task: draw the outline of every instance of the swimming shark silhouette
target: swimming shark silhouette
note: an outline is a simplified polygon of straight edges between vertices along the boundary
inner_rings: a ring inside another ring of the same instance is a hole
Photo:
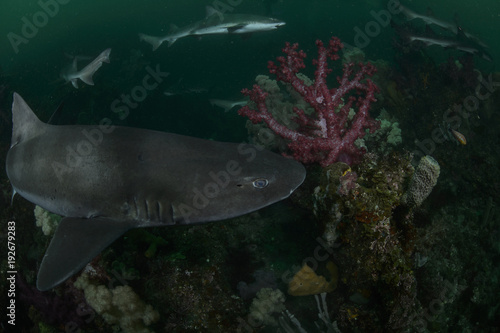
[[[79,79],[85,83],[89,85],[94,85],[93,79],[92,77],[97,70],[101,67],[103,62],[110,63],[109,56],[111,51],[111,47],[102,52],[91,62],[78,72],[77,67],[77,61],[82,59],[78,56],[74,57],[72,64],[68,67],[62,70],[60,76],[67,82],[71,82],[74,87],[78,89],[78,84],[77,79]]]
[[[42,261],[37,278],[37,288],[43,291],[55,287],[79,271],[106,247],[128,230],[133,228],[193,224],[230,218],[251,212],[288,197],[304,180],[306,171],[300,163],[249,144],[225,143],[149,130],[114,126],[106,122],[96,126],[56,126],[41,122],[20,95],[14,93],[12,110],[13,116],[12,143],[7,155],[6,166],[7,175],[16,193],[49,211],[64,216],[59,225]]]
[[[484,49],[489,47],[477,37],[466,31],[459,25],[455,17],[455,22],[449,22],[438,18],[431,15],[420,14],[400,4],[399,8],[400,8],[402,13],[406,16],[409,21],[413,20],[418,19],[422,20],[425,24],[438,26],[444,29],[449,31],[465,40],[468,40],[475,43]]]
[[[209,99],[209,101],[212,106],[216,106],[224,109],[225,113],[237,106],[244,106],[248,104],[248,100],[239,100],[235,101],[235,100],[214,99],[213,99]]]
[[[152,36],[140,33],[140,40],[145,41],[153,46],[153,51],[157,49],[163,42],[167,41],[170,47],[177,39],[188,36],[192,36],[200,38],[204,35],[225,34],[239,34],[248,35],[255,32],[274,30],[281,26],[285,25],[285,22],[272,18],[254,15],[240,14],[224,14],[210,6],[206,6],[206,19],[198,21],[184,27],[179,28],[172,24],[169,33],[162,37]]]

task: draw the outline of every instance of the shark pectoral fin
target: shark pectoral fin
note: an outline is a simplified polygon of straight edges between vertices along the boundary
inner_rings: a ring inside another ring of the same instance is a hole
[[[170,47],[176,42],[177,38],[169,38],[167,39],[168,43],[168,47]],[[158,46],[154,47],[156,46],[153,46],[153,51],[157,49],[159,45]]]
[[[61,283],[79,271],[105,248],[128,230],[132,228],[137,227],[137,223],[133,221],[121,221],[100,217],[91,219],[66,217],[62,219],[50,244],[46,252],[40,267],[37,280],[37,288],[42,291],[50,289]]]
[[[11,206],[13,205],[13,201],[15,196],[17,192],[14,187],[13,189],[12,187],[11,205]]]
[[[72,79],[71,82],[73,86],[77,89],[78,89],[78,86],[77,79]]]

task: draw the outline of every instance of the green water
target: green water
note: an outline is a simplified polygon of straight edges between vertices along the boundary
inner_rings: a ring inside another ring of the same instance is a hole
[[[277,31],[258,34],[244,40],[237,36],[207,36],[200,41],[190,38],[181,39],[170,48],[164,45],[154,53],[148,44],[139,41],[137,33],[141,32],[153,35],[165,35],[172,23],[183,26],[203,18],[207,1],[97,1],[87,2],[68,0],[56,8],[50,6],[51,15],[39,14],[47,11],[36,1],[22,1],[7,0],[2,3],[0,26],[2,37],[0,41],[0,68],[3,75],[11,78],[11,87],[34,103],[39,103],[43,99],[51,103],[38,112],[49,114],[61,100],[72,94],[81,96],[88,93],[102,97],[98,108],[105,108],[120,94],[127,91],[140,80],[145,65],[160,65],[163,70],[171,73],[171,79],[163,84],[142,103],[133,115],[143,117],[173,114],[180,117],[189,114],[181,127],[195,126],[192,115],[198,116],[199,109],[208,107],[202,102],[193,106],[157,98],[168,86],[182,79],[184,85],[209,89],[213,98],[237,99],[241,88],[250,86],[256,74],[267,74],[266,62],[276,57],[285,41],[299,42],[306,51],[314,51],[313,42],[319,38],[325,40],[334,35],[355,46],[356,28],[364,31],[369,22],[374,22],[373,13],[388,9],[386,1],[269,1],[228,1],[235,6],[224,7],[234,12],[275,16],[286,21],[287,25]],[[431,7],[435,15],[451,21],[456,14],[464,27],[478,36],[491,47],[491,54],[497,53],[495,32],[500,28],[500,3],[485,0],[481,2],[441,2]],[[112,47],[111,64],[103,67],[96,76],[96,87],[83,87],[81,94],[57,81],[60,70],[71,62],[63,54],[94,56],[107,47]],[[394,33],[390,26],[379,26],[380,30],[363,49],[369,59],[383,59],[392,62],[393,54],[391,43]],[[9,33],[23,37],[22,29],[26,21],[40,25],[36,34],[25,39],[15,47],[9,38]],[[181,124],[172,126],[169,115],[161,127],[168,130],[176,130]],[[413,10],[425,12],[427,5],[409,3]],[[492,69],[498,60],[493,63],[479,61],[478,67]],[[199,117],[205,118],[206,114],[202,111]],[[220,116],[211,114],[207,119]],[[195,134],[199,129],[190,132]]]
[[[473,95],[474,89],[444,79],[441,67],[448,58],[459,59],[464,53],[437,47],[423,48],[408,58],[402,58],[394,44],[397,35],[389,23],[376,21],[379,15],[386,15],[391,2],[380,0],[179,0],[101,0],[51,0],[43,2],[31,0],[2,0],[0,7],[0,89],[0,146],[3,162],[10,143],[11,128],[10,109],[13,91],[19,93],[43,121],[47,121],[60,103],[65,102],[56,119],[57,124],[97,124],[102,118],[110,118],[114,124],[153,129],[222,141],[249,141],[245,118],[239,116],[235,109],[227,113],[209,104],[209,98],[238,100],[242,98],[241,89],[251,87],[258,74],[268,75],[267,63],[280,55],[285,42],[298,42],[308,55],[304,72],[312,77],[314,69],[310,61],[316,57],[315,40],[336,36],[349,45],[358,46],[359,31],[370,35],[362,49],[368,60],[384,60],[388,65],[387,80],[380,79],[382,91],[378,103],[371,111],[375,118],[383,108],[400,123],[404,143],[393,151],[401,155],[416,150],[419,142],[432,137],[440,128],[445,110]],[[252,282],[252,272],[264,267],[279,276],[312,254],[325,223],[315,218],[312,207],[304,212],[302,206],[310,205],[321,172],[317,166],[307,167],[313,181],[302,188],[299,208],[288,203],[237,220],[184,229],[152,231],[170,244],[148,259],[142,255],[151,245],[139,235],[135,243],[126,237],[108,249],[101,262],[109,275],[111,264],[126,267],[140,277],[130,282],[143,300],[160,311],[161,318],[151,329],[156,331],[191,332],[211,330],[195,329],[202,321],[215,332],[214,326],[233,329],[248,315],[251,301],[237,299],[237,282]],[[458,332],[463,327],[475,332],[498,332],[500,317],[497,295],[499,290],[500,182],[498,90],[482,100],[478,111],[464,118],[460,131],[468,138],[465,147],[449,141],[437,143],[433,155],[442,168],[439,182],[422,209],[412,212],[406,231],[420,240],[421,251],[432,244],[424,256],[430,262],[414,269],[419,305],[411,309],[420,315],[438,300],[443,309],[426,323],[430,332]],[[328,297],[330,316],[341,324],[344,332],[390,331],[383,324],[400,304],[391,300],[401,294],[393,289],[358,283],[349,263],[338,262],[341,280],[339,289]],[[500,64],[500,2],[492,0],[462,1],[443,0],[436,2],[407,1],[403,4],[420,13],[429,12],[446,21],[455,21],[488,45],[493,62],[473,56],[473,69],[485,77],[496,72]],[[171,23],[181,27],[203,19],[206,5],[215,5],[230,12],[270,16],[286,21],[286,25],[274,31],[256,33],[251,36],[223,35],[181,38],[170,47],[164,43],[154,52],[146,42],[139,41],[138,33],[160,36],[168,34]],[[47,240],[33,224],[33,205],[20,198],[10,207],[10,185],[3,171],[0,179],[2,219],[14,219],[23,226],[19,255],[26,268],[21,274],[32,286]],[[110,64],[104,63],[94,76],[94,87],[79,82],[79,90],[59,78],[61,70],[71,63],[71,56],[80,55],[93,58],[107,48],[111,48]],[[143,83],[146,75],[157,69],[168,74],[122,119],[112,106]],[[287,305],[312,333],[317,319],[316,304],[312,296],[297,299],[287,295]],[[19,306],[19,316],[26,319],[26,329],[43,331],[47,322],[29,307],[37,302],[38,295]],[[96,321],[79,325],[89,332],[110,330],[109,326],[98,316]],[[393,82],[403,97],[394,103],[384,89]],[[444,289],[437,290],[449,281],[454,284],[456,294],[436,299]],[[356,241],[356,235],[350,235],[335,254],[343,251]],[[355,223],[361,236],[366,225],[347,216],[343,223]],[[256,332],[273,332],[277,327],[254,326]],[[49,324],[55,333],[69,320]],[[286,284],[279,281],[278,288],[286,293]],[[348,301],[354,293],[360,303]],[[221,325],[210,321],[217,314]],[[26,25],[37,27],[26,34]],[[188,308],[181,311],[174,307],[178,304]],[[402,22],[401,15],[388,14]],[[412,69],[404,73],[402,63]],[[157,296],[155,288],[161,288],[163,294]],[[364,260],[350,253],[358,263]],[[334,73],[340,74],[340,63]],[[175,90],[175,96],[164,95]],[[416,67],[408,66],[414,60]]]

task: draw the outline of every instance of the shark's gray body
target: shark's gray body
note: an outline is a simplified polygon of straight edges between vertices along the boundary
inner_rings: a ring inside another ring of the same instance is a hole
[[[170,46],[179,38],[190,36],[201,37],[205,35],[228,34],[250,34],[256,32],[274,30],[281,26],[285,25],[285,22],[272,18],[254,15],[240,14],[224,14],[207,5],[207,14],[205,19],[191,24],[182,28],[172,27],[170,33],[165,36],[161,37],[152,36],[144,34],[139,34],[140,39],[149,43],[153,46],[153,50],[156,50],[163,42],[167,41]]]
[[[61,77],[67,82],[71,82],[74,87],[78,89],[78,78],[84,82],[89,85],[94,85],[93,78],[93,74],[101,67],[103,62],[110,63],[109,56],[111,51],[111,47],[102,52],[91,62],[82,69],[77,71],[77,63],[80,57],[76,56],[74,58],[72,64],[61,72]]]
[[[218,34],[250,34],[256,32],[275,30],[279,27],[285,25],[285,22],[273,18],[244,14],[222,14],[217,12],[213,12],[208,14],[207,18],[203,21],[199,23],[197,28],[191,33],[194,36],[198,36]]]
[[[42,123],[19,95],[14,94],[12,144],[7,156],[6,168],[9,179],[16,192],[28,200],[52,212],[64,216],[43,259],[38,276],[37,287],[41,290],[47,290],[59,284],[77,272],[114,240],[131,228],[199,223],[224,219],[248,213],[288,197],[304,181],[305,169],[300,163],[247,144],[222,143],[155,131],[122,127],[90,126],[56,126]]]

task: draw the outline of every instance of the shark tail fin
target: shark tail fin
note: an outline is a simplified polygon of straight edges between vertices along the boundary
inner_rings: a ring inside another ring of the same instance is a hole
[[[37,279],[37,288],[42,291],[50,289],[63,282],[83,268],[96,256],[105,248],[130,229],[136,227],[137,223],[133,221],[119,221],[101,217],[89,219],[66,217],[60,223],[42,261]]]
[[[153,51],[154,51],[161,45],[163,41],[162,38],[148,35],[140,33],[139,36],[139,37],[141,41],[145,41],[153,46]],[[169,46],[175,42],[175,38],[172,42],[169,39]]]
[[[78,77],[85,83],[89,85],[94,85],[93,78],[94,73],[101,67],[103,62],[110,63],[109,56],[111,51],[111,47],[105,50],[93,61],[79,72]],[[78,88],[77,84],[72,81],[73,87]]]
[[[79,78],[85,83],[88,85],[94,85],[93,78],[94,73],[102,66],[102,62],[99,62],[94,66],[87,68],[87,67],[83,69],[78,77]],[[77,88],[79,87],[77,86],[76,79],[71,81],[74,87]]]
[[[12,112],[13,129],[12,132],[11,147],[21,142],[35,137],[42,132],[45,125],[42,121],[40,121],[33,111],[19,94],[14,93],[13,97]]]

